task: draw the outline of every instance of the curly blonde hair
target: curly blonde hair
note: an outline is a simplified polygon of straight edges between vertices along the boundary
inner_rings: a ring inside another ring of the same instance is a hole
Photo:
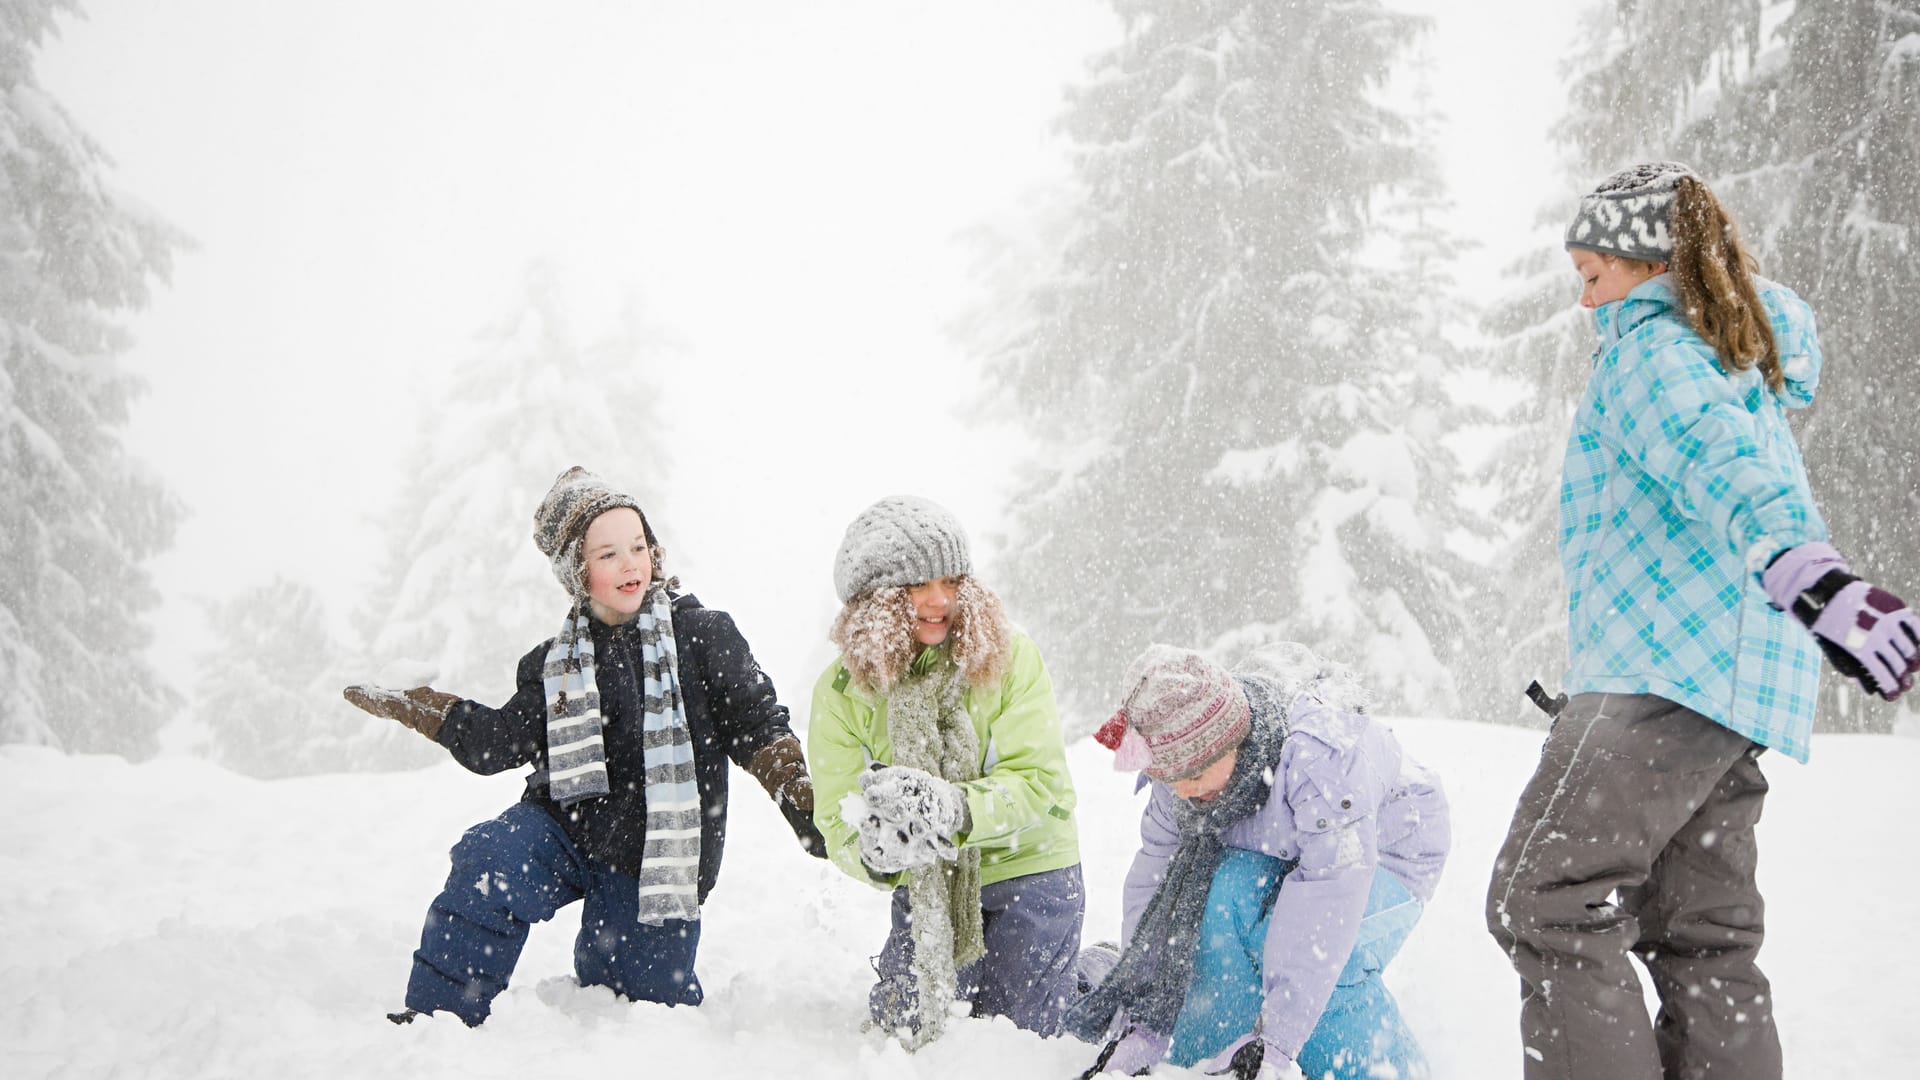
[[[923,647],[916,637],[916,616],[907,586],[878,588],[845,604],[835,619],[828,637],[841,651],[841,660],[857,686],[885,695],[906,675]],[[997,684],[1007,671],[1013,641],[999,596],[969,575],[961,575],[953,607],[947,641],[953,660],[972,687],[983,688]]]

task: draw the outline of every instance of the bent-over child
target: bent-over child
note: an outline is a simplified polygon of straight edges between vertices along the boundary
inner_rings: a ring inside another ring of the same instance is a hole
[[[1140,825],[1141,845],[1124,883],[1123,955],[1103,983],[1069,1012],[1068,1025],[1083,1038],[1109,1040],[1089,1071],[1141,1075],[1162,1061],[1246,1080],[1295,1076],[1416,1080],[1429,1074],[1426,1060],[1381,977],[1431,899],[1451,844],[1448,803],[1436,777],[1404,752],[1391,729],[1365,711],[1366,694],[1351,673],[1293,642],[1257,648],[1230,671],[1192,650],[1154,644],[1130,664],[1121,708],[1095,737],[1116,751],[1115,768],[1142,771],[1139,783],[1152,788]]]

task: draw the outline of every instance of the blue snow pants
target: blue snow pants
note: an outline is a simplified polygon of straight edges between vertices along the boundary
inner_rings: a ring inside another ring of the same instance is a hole
[[[1084,887],[1079,865],[994,882],[981,888],[985,955],[959,972],[957,999],[971,1002],[973,1016],[1006,1016],[1021,1028],[1049,1036],[1057,1034],[1063,1012],[1086,991],[1076,967],[1084,910]],[[870,1010],[875,1023],[890,1029],[917,1024],[919,1007],[917,987],[911,970],[914,950],[908,889],[901,887],[893,891],[891,931],[874,966],[880,978],[870,993]]]
[[[1286,868],[1280,860],[1252,851],[1229,848],[1210,886],[1191,986],[1175,1027],[1168,1056],[1172,1063],[1188,1067],[1217,1054],[1255,1028],[1263,1002],[1262,966],[1273,901]],[[1422,914],[1423,906],[1390,871],[1376,870],[1354,947],[1327,1005],[1296,1061],[1308,1078],[1347,1080],[1389,1075],[1406,1080],[1430,1075],[1426,1060],[1380,976]]]
[[[452,867],[445,886],[428,911],[407,989],[406,1006],[421,1012],[449,1011],[474,1026],[488,1017],[492,1000],[505,989],[533,923],[548,920],[566,905],[584,898],[581,927],[574,949],[575,970],[581,985],[605,986],[632,1000],[698,1005],[704,996],[693,971],[700,930],[698,921],[669,920],[657,927],[638,921],[638,879],[590,863],[546,810],[524,801],[467,831],[451,850]]]

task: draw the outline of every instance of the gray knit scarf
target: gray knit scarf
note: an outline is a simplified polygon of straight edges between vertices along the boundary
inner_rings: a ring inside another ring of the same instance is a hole
[[[942,861],[908,872],[914,975],[920,1020],[901,1041],[911,1051],[937,1038],[944,1029],[956,992],[958,971],[984,955],[980,886],[980,854],[977,848],[962,848],[955,862]],[[919,768],[948,781],[958,783],[979,778],[980,745],[964,702],[965,678],[947,654],[939,653],[930,668],[909,674],[887,694],[887,721],[894,765]]]
[[[1117,1014],[1155,1033],[1170,1034],[1190,986],[1206,899],[1225,850],[1220,835],[1234,824],[1259,810],[1269,800],[1288,726],[1285,708],[1267,680],[1235,677],[1248,696],[1252,714],[1251,730],[1242,745],[1230,780],[1220,796],[1208,802],[1175,799],[1175,817],[1181,840],[1117,965],[1097,989],[1074,1005],[1064,1019],[1067,1030],[1085,1041],[1098,1041],[1106,1036]]]
[[[633,624],[641,645],[643,760],[647,820],[639,883],[639,921],[656,926],[672,918],[690,921],[699,919],[698,882],[702,820],[690,735],[678,673],[671,600],[662,584],[655,583]],[[550,797],[564,809],[584,799],[607,795],[610,790],[605,760],[603,732],[588,614],[576,605],[547,653],[542,671],[547,700],[548,781]]]

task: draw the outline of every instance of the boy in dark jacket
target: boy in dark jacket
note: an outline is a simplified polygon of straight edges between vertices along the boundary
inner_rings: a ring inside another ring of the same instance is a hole
[[[813,788],[786,710],[728,614],[702,607],[660,571],[662,551],[636,502],[578,466],[559,477],[536,511],[534,540],[573,602],[560,634],[534,648],[519,663],[516,694],[498,709],[425,687],[397,691],[368,686],[347,687],[346,699],[370,713],[398,721],[443,745],[466,768],[484,775],[533,764],[522,799],[493,820],[473,826],[454,847],[448,882],[430,907],[408,985],[405,1011],[389,1015],[398,1024],[442,1009],[478,1026],[508,982],[531,925],[578,899],[585,902],[574,958],[581,984],[606,986],[629,999],[693,1005],[703,1000],[694,968],[701,906],[716,880],[724,844],[728,757],[759,779],[809,854],[824,858],[825,847],[812,822]]]

